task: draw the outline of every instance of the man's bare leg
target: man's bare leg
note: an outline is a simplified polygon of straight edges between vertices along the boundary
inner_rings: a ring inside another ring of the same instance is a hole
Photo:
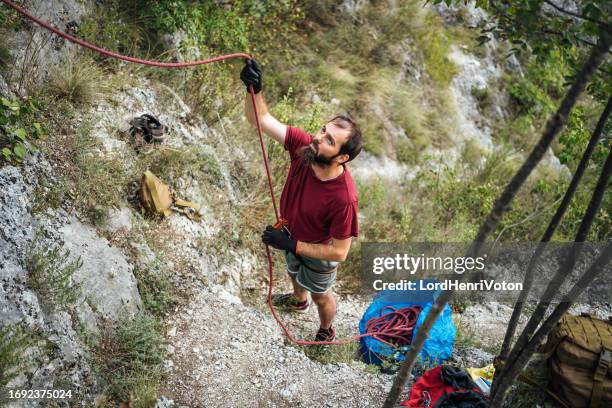
[[[321,323],[321,328],[325,329],[329,329],[331,326],[336,314],[336,301],[334,296],[330,291],[324,294],[311,294],[313,300],[317,307]]]
[[[306,301],[308,298],[308,291],[302,287],[297,283],[296,278],[292,275],[288,275],[290,276],[293,287],[294,295],[300,302]]]

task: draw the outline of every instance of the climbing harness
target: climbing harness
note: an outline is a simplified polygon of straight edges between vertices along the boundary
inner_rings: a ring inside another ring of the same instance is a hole
[[[94,45],[59,30],[48,23],[34,16],[25,9],[8,0],[0,0],[0,1],[30,20],[42,27],[67,40],[83,47],[99,53],[102,55],[124,61],[145,65],[163,68],[182,68],[208,64],[235,58],[252,59],[251,55],[244,53],[234,53],[197,61],[175,63],[147,60],[123,55]],[[397,338],[398,334],[385,324],[380,330],[354,336],[338,341],[320,341],[322,342],[300,340],[293,336],[280,318],[272,303],[273,262],[269,246],[265,245],[268,264],[268,276],[269,280],[267,302],[273,316],[287,338],[298,345],[337,345],[349,343],[364,337],[374,336],[393,338]],[[250,94],[256,123],[256,127],[267,177],[269,190],[271,197],[278,229],[287,228],[287,221],[281,218],[276,203],[271,173],[256,105],[254,90],[252,84],[248,89]]]

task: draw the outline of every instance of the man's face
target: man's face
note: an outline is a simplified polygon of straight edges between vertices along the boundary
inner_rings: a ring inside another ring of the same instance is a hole
[[[339,153],[342,146],[348,139],[350,135],[350,130],[343,128],[332,122],[327,122],[317,133],[310,144],[303,149],[302,154],[302,159],[305,164],[309,165],[315,163],[326,166],[332,165],[334,163],[340,164],[348,160],[348,155],[344,154],[340,155]]]

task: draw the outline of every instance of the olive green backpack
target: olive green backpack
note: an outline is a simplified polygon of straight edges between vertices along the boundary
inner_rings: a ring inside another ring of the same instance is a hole
[[[612,407],[612,370],[610,369],[612,357],[612,321],[599,319],[593,316],[585,314],[578,316],[566,314],[548,336],[548,340],[541,350],[548,356],[548,367],[550,379],[550,388],[571,408],[597,408]]]
[[[164,183],[150,171],[146,170],[142,177],[139,193],[142,205],[146,212],[152,215],[167,217],[174,211],[185,215],[192,220],[198,221],[201,219],[200,210],[200,206],[192,202],[183,200],[177,197],[167,184]]]

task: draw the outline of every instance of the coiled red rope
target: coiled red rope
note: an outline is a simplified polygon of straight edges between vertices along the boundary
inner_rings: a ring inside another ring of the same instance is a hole
[[[419,306],[408,307],[397,310],[391,306],[386,306],[380,310],[379,317],[370,319],[366,325],[366,333],[373,333],[372,336],[375,339],[393,346],[401,347],[411,344],[412,339],[418,318],[422,308]],[[385,314],[386,309],[391,311]]]
[[[238,58],[250,59],[251,55],[244,53],[236,53],[195,61],[174,63],[148,60],[127,56],[96,46],[59,30],[48,23],[36,17],[23,8],[8,0],[0,0],[0,1],[40,26],[69,41],[108,57],[139,64],[164,68],[182,68],[208,64],[220,61]],[[334,345],[345,344],[365,337],[372,336],[383,341],[387,338],[397,338],[404,329],[386,324],[375,331],[354,336],[340,341],[322,342],[306,341],[295,338],[289,331],[280,318],[272,303],[273,269],[273,262],[269,247],[265,246],[268,263],[268,273],[269,281],[267,302],[273,316],[288,339],[299,345]],[[252,85],[249,90],[256,120],[256,127],[259,139],[264,164],[268,181],[268,185],[277,222],[281,221],[276,202],[270,168],[267,156],[261,127],[256,106],[254,91]],[[389,344],[394,345],[391,340]]]

